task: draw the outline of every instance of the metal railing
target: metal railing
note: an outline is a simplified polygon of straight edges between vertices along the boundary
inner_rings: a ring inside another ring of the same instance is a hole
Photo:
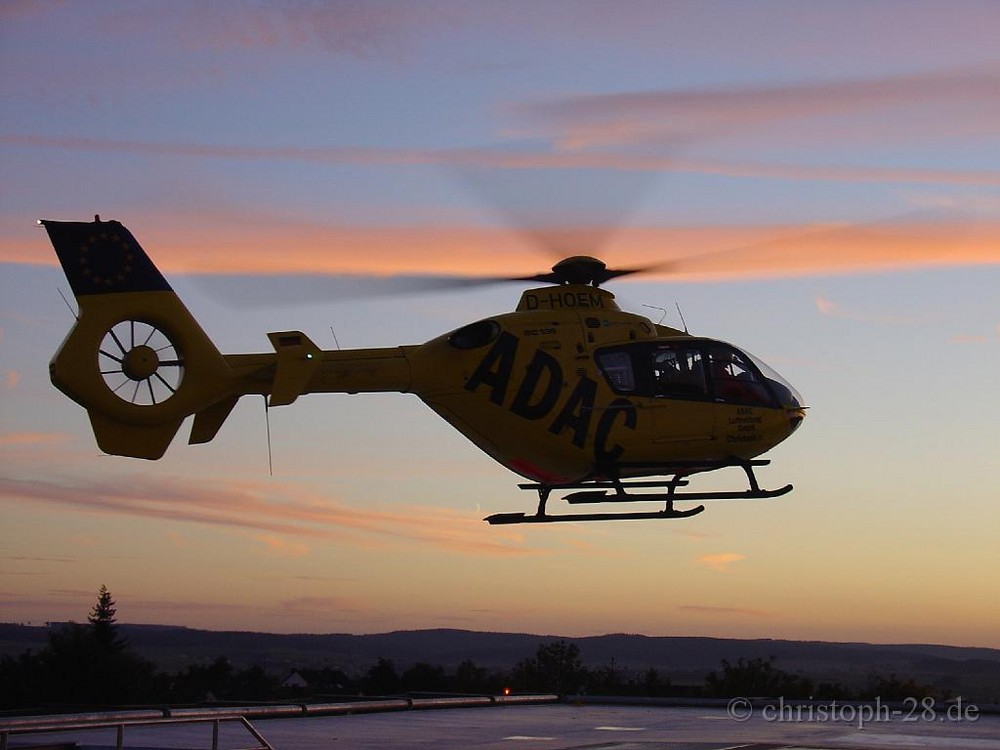
[[[390,697],[325,703],[261,705],[219,708],[171,708],[0,718],[0,750],[10,750],[9,740],[11,736],[33,734],[55,734],[106,729],[115,730],[114,750],[124,750],[126,729],[165,727],[196,724],[211,724],[211,743],[205,750],[219,750],[220,728],[224,723],[239,723],[258,744],[245,748],[233,748],[227,746],[227,750],[275,750],[252,724],[250,720],[343,715],[375,712],[529,705],[559,702],[557,695],[542,695],[405,697]]]
[[[172,727],[195,724],[211,724],[211,744],[205,747],[214,750],[219,750],[220,730],[223,723],[238,723],[258,743],[249,747],[231,748],[227,750],[275,750],[257,730],[243,713],[228,711],[213,711],[211,715],[178,717],[165,716],[163,711],[137,711],[133,712],[121,712],[29,717],[0,721],[0,750],[9,750],[9,737],[14,735],[31,734],[55,734],[106,729],[113,729],[115,734],[114,745],[115,750],[125,750],[126,728]]]

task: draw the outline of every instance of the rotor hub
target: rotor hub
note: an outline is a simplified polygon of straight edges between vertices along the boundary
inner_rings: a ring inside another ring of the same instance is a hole
[[[127,319],[116,323],[107,330],[98,349],[98,368],[100,376],[110,392],[126,403],[139,407],[156,406],[170,399],[181,388],[184,372],[184,359],[173,340],[162,330],[150,323],[141,320]]]
[[[126,353],[122,359],[122,372],[129,379],[135,381],[142,381],[152,377],[159,367],[160,363],[159,357],[156,351],[147,345],[137,345]]]
[[[573,256],[557,262],[552,268],[552,276],[554,281],[560,284],[590,284],[596,286],[606,280],[606,264],[598,259],[588,256]]]

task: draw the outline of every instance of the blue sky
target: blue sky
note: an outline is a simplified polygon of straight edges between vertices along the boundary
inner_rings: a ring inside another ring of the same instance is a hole
[[[117,596],[121,620],[221,628],[367,632],[441,626],[583,635],[603,632],[935,642],[999,647],[997,478],[1000,246],[1000,64],[995,42],[1000,10],[994,3],[369,3],[14,2],[0,6],[0,170],[0,478],[0,596],[4,619],[35,622],[84,617],[102,583]],[[289,306],[285,274],[534,273],[554,262],[526,233],[540,222],[584,223],[603,243],[585,249],[623,266],[685,258],[678,273],[613,285],[623,305],[674,324],[678,302],[693,332],[732,341],[764,358],[801,390],[812,408],[804,428],[772,453],[766,484],[795,483],[793,494],[767,503],[719,504],[689,521],[533,529],[488,528],[483,515],[530,506],[508,474],[409,395],[316,396],[270,415],[275,472],[268,476],[262,403],[245,399],[213,444],[189,448],[181,440],[156,464],[99,456],[83,411],[49,385],[46,365],[72,322],[57,290],[67,288],[37,218],[85,220],[97,213],[129,226],[224,352],[267,351],[266,331],[301,328],[323,346],[365,347],[417,343],[486,315],[513,309],[519,287],[370,299],[320,298]],[[235,309],[218,298],[206,274],[271,288],[283,302]]]

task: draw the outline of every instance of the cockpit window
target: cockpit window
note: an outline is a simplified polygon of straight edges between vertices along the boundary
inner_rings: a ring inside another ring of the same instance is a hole
[[[746,356],[755,364],[758,370],[767,381],[781,405],[787,408],[796,409],[802,408],[804,400],[801,394],[785,379],[766,363],[748,352],[745,352]]]
[[[708,350],[711,364],[711,376],[716,399],[725,402],[756,405],[772,405],[773,400],[768,390],[747,359],[737,351],[728,347],[713,347]]]
[[[482,320],[465,326],[455,331],[450,335],[448,340],[451,345],[459,349],[471,349],[481,347],[493,342],[498,336],[500,332],[500,325],[495,320]]]
[[[701,399],[706,397],[708,393],[701,350],[677,345],[661,345],[650,351],[654,394],[658,396]]]
[[[597,351],[596,361],[609,385],[616,393],[685,400],[712,400],[724,403],[773,407],[794,399],[783,395],[789,390],[770,368],[765,370],[751,357],[724,343],[700,339],[686,339],[682,341],[640,342]]]
[[[619,393],[633,393],[636,389],[635,378],[630,354],[626,351],[610,351],[597,354],[597,362],[613,390]]]
[[[617,393],[670,398],[702,400],[710,397],[703,352],[700,346],[675,342],[653,343],[644,342],[600,351],[596,356],[596,361],[611,388]]]

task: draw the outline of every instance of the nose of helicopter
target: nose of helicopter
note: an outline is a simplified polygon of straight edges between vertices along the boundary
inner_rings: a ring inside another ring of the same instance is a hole
[[[804,420],[807,407],[804,404],[804,400],[800,392],[775,370],[766,363],[748,352],[744,352],[756,365],[770,386],[781,407],[785,408],[789,423],[788,436],[795,432]]]
[[[804,404],[802,396],[793,386],[772,370],[773,376],[768,378],[779,401],[785,409],[789,425],[788,435],[794,433],[800,426],[804,420],[807,408]]]
[[[801,407],[797,408],[788,408],[787,412],[790,428],[789,434],[794,433],[804,420],[806,407]]]

